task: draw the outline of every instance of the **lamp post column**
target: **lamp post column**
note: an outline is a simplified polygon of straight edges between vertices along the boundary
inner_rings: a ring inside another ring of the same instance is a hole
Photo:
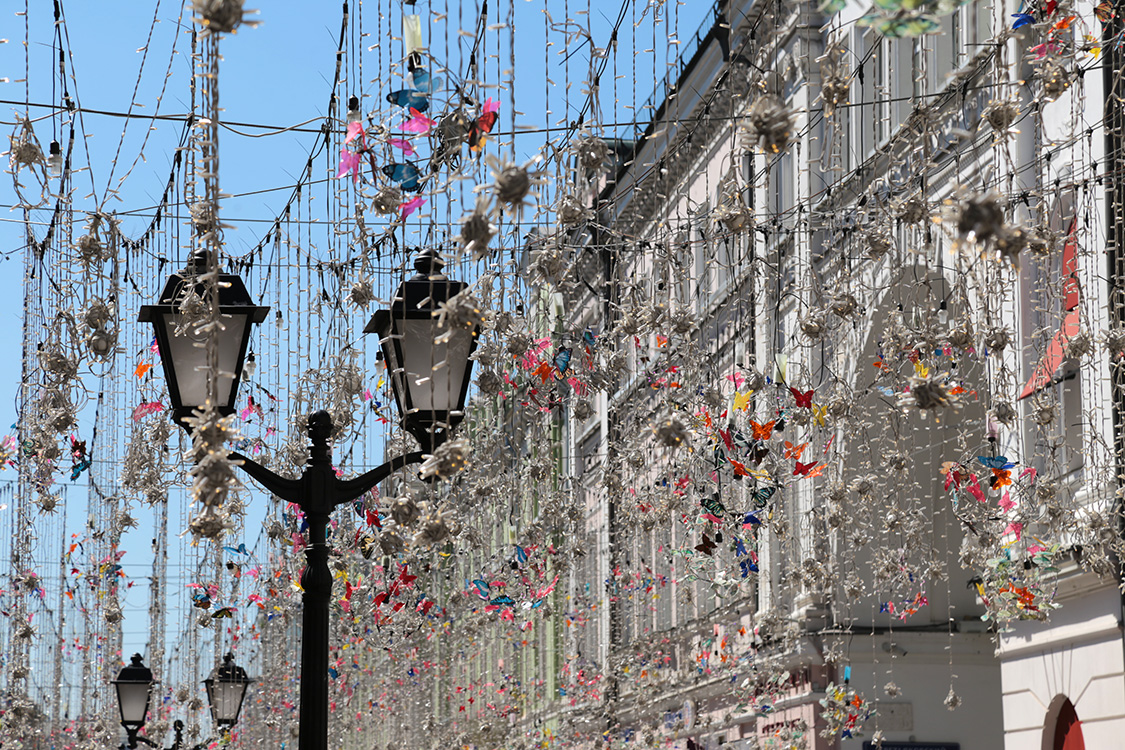
[[[327,525],[337,500],[336,485],[329,442],[332,424],[326,413],[319,412],[310,417],[309,426],[311,461],[301,480],[303,484],[300,503],[308,523],[308,545],[305,551],[306,565],[301,577],[303,591],[302,646],[302,674],[300,700],[299,750],[327,750],[328,715],[329,621],[329,605],[332,587],[332,578],[328,563]]]
[[[328,711],[329,625],[329,608],[332,580],[328,565],[328,548],[326,538],[326,529],[329,517],[326,513],[306,512],[306,519],[309,525],[309,543],[306,549],[306,566],[300,578],[303,591],[302,644],[302,669],[301,673],[299,750],[327,750]]]
[[[327,750],[328,715],[329,609],[333,579],[328,564],[327,526],[333,508],[358,498],[396,471],[423,460],[424,454],[418,451],[399,456],[355,478],[344,480],[338,478],[333,467],[329,440],[333,427],[330,415],[323,410],[310,415],[308,422],[311,459],[299,479],[283,478],[242,454],[232,452],[229,457],[241,463],[241,469],[282,500],[297,504],[302,510],[308,523],[308,545],[306,549],[306,566],[301,577],[303,593],[301,681],[300,686],[299,750]]]

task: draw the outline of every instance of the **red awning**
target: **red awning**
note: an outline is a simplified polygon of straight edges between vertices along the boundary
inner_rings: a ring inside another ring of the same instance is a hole
[[[1069,340],[1080,331],[1080,317],[1078,309],[1074,309],[1067,313],[1060,331],[1056,333],[1048,346],[1046,353],[1020,394],[1019,399],[1026,398],[1052,382],[1054,374],[1066,357],[1066,352]]]
[[[1052,382],[1054,374],[1065,359],[1068,341],[1080,331],[1079,311],[1080,295],[1077,277],[1077,226],[1076,219],[1072,219],[1063,251],[1061,274],[1063,283],[1064,305],[1067,312],[1061,328],[1052,339],[1043,358],[1036,367],[1031,377],[1019,395],[1018,399],[1024,399]]]

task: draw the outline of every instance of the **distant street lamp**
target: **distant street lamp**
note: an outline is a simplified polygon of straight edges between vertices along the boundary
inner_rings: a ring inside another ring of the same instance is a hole
[[[152,671],[143,664],[141,654],[134,654],[129,665],[124,666],[116,679],[112,681],[116,689],[121,721],[127,732],[127,747],[134,750],[140,742],[156,749],[162,747],[138,732],[145,726],[153,682]],[[251,682],[243,669],[234,663],[232,653],[224,656],[224,664],[215,670],[204,682],[207,692],[213,719],[220,729],[220,733],[228,732],[237,721],[246,690]],[[173,745],[166,750],[181,750],[183,743],[182,734],[183,722],[177,719],[174,723],[175,739]],[[195,746],[192,750],[199,750],[209,744],[210,740]]]
[[[131,663],[122,668],[116,679],[111,682],[115,686],[122,726],[128,731],[128,748],[136,748],[138,739],[149,742],[143,738],[138,738],[137,733],[145,725],[153,678],[151,670],[144,665],[141,654],[134,654],[131,658]]]
[[[217,726],[228,729],[237,723],[247,690],[252,681],[243,668],[235,664],[233,655],[228,653],[224,658],[222,666],[216,668],[204,682],[213,719]]]
[[[244,471],[274,495],[303,509],[308,526],[307,564],[301,578],[303,593],[299,750],[327,750],[328,717],[329,609],[333,579],[328,566],[327,526],[334,507],[356,500],[403,466],[419,463],[445,441],[451,431],[463,418],[478,329],[445,330],[434,317],[441,305],[466,286],[463,282],[449,280],[440,272],[444,264],[439,253],[425,249],[414,259],[417,275],[401,284],[389,310],[377,312],[364,332],[379,331],[391,384],[402,415],[402,426],[417,438],[423,450],[401,455],[355,478],[341,481],[335,473],[329,441],[333,428],[331,416],[323,409],[308,416],[311,458],[298,479],[283,478],[242,454],[230,453]],[[188,391],[176,384],[189,379],[206,357],[178,338],[190,338],[175,327],[176,289],[189,292],[193,289],[182,274],[169,279],[159,305],[142,307],[141,320],[154,323],[176,422],[190,432],[184,417],[204,405],[206,396],[186,399]],[[233,374],[220,391],[219,411],[233,412],[247,348],[250,322],[260,322],[269,308],[255,307],[238,276],[224,275],[220,278],[239,292],[238,301],[228,295],[226,304],[220,299],[222,313],[246,322],[229,324],[230,338],[220,342],[220,369]],[[225,352],[237,351],[237,361],[227,361]]]

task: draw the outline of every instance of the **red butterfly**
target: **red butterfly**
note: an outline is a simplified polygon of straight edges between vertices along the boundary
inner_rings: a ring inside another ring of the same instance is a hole
[[[484,136],[492,130],[498,118],[497,112],[500,103],[489,98],[483,106],[481,115],[470,124],[468,141],[471,151],[476,152],[483,149],[485,140]]]
[[[814,394],[814,389],[803,393],[795,388],[789,387],[790,391],[794,397],[796,402],[796,407],[801,408],[812,408],[812,398]]]
[[[813,462],[808,464],[804,464],[796,460],[793,476],[816,476],[820,474],[820,470],[814,474],[810,472],[817,466],[819,462]]]

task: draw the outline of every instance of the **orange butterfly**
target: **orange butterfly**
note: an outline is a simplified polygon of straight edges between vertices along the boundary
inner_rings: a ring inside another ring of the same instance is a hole
[[[728,459],[734,470],[734,474],[736,477],[747,476],[752,476],[745,466],[745,465],[738,461],[733,459]]]
[[[772,420],[763,425],[751,420],[750,421],[754,440],[769,440],[772,434],[773,429],[776,423],[776,420]]]
[[[819,476],[823,470],[823,466],[816,473],[812,473],[813,469],[818,466],[818,462],[814,462],[807,464],[803,464],[799,461],[796,461],[794,470],[793,471],[793,476]]]
[[[788,387],[794,398],[796,403],[796,407],[801,408],[812,408],[812,399],[814,394],[814,390],[810,390],[806,392],[802,392],[792,387]]]
[[[1055,23],[1051,29],[1051,32],[1065,30],[1069,29],[1076,17],[1072,15],[1064,18]]]
[[[785,450],[784,454],[785,458],[791,458],[795,460],[800,460],[804,450],[808,446],[807,442],[799,445],[795,445],[789,441],[785,441]]]

